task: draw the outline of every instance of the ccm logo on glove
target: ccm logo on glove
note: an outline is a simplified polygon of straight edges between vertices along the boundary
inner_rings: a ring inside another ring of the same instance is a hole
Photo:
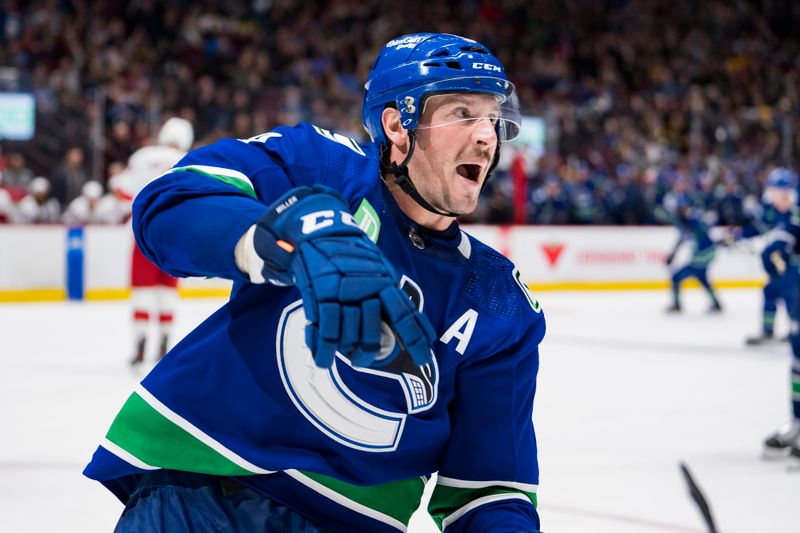
[[[334,225],[335,213],[333,210],[323,210],[301,216],[302,226],[301,233],[308,235],[320,229]],[[342,211],[338,212],[342,223],[352,226],[359,227],[352,214]]]

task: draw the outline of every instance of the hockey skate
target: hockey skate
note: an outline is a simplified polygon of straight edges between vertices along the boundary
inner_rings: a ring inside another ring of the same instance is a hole
[[[665,309],[666,314],[672,314],[681,313],[682,310],[680,304],[675,303],[671,306]]]
[[[710,307],[707,312],[709,314],[718,314],[723,312],[723,308],[719,302],[714,302]]]
[[[792,421],[778,428],[778,430],[767,438],[764,443],[763,457],[766,459],[779,459],[791,455],[796,458],[800,463],[800,421]]]
[[[130,363],[130,367],[135,367],[140,366],[144,362],[145,346],[145,339],[141,339],[137,341],[135,354]]]
[[[791,448],[789,455],[792,462],[792,466],[796,469],[800,469],[800,443],[795,443]]]
[[[160,341],[158,360],[160,360],[165,356],[168,351],[168,338],[165,334],[161,338],[161,343]]]
[[[745,340],[745,344],[748,346],[759,346],[778,343],[782,341],[782,339],[778,339],[772,334],[763,333],[760,335],[747,337]]]

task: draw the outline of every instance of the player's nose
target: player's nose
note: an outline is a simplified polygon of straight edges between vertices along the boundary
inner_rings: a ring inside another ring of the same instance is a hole
[[[472,140],[477,143],[487,145],[496,143],[497,135],[494,125],[489,117],[484,117],[474,121],[473,127],[471,132]]]

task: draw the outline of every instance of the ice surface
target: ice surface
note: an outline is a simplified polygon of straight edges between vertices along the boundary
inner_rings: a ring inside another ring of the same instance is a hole
[[[800,531],[800,472],[787,472],[786,462],[765,462],[760,458],[761,440],[789,416],[788,377],[790,358],[787,344],[756,349],[744,347],[743,338],[758,331],[760,292],[753,290],[722,291],[724,315],[706,316],[707,301],[701,291],[688,291],[683,315],[665,316],[666,292],[573,292],[537,294],[547,315],[548,332],[541,349],[541,365],[535,412],[541,471],[539,503],[545,533],[701,532],[706,531],[681,477],[677,463],[686,461],[706,494],[721,532],[787,533]],[[81,470],[137,380],[127,367],[131,344],[127,302],[0,304],[0,363],[0,532],[111,532],[122,506],[98,484],[81,476]],[[182,335],[222,303],[218,300],[184,300],[177,311],[177,328]],[[430,521],[418,512],[410,531],[435,531]],[[786,330],[785,319],[777,327]]]

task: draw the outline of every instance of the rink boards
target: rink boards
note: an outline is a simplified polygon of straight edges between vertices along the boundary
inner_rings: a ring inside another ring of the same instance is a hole
[[[537,290],[584,289],[588,290],[653,289],[667,286],[670,272],[663,261],[677,240],[677,231],[671,227],[549,226],[500,226],[474,225],[463,228],[470,234],[502,252],[514,261],[531,287]],[[76,246],[80,246],[83,266],[81,270],[86,299],[115,299],[128,297],[132,235],[129,226],[86,226],[83,232],[83,243],[68,239],[68,228],[60,225],[0,225],[0,301],[37,301],[60,300],[66,297],[69,250],[74,280]],[[710,269],[710,276],[715,285],[722,287],[754,287],[763,283],[763,273],[758,255],[759,241],[743,243],[732,248],[720,247]],[[181,280],[180,291],[183,297],[225,296],[231,284],[227,280],[191,278]],[[681,255],[686,256],[689,252],[683,249]]]

